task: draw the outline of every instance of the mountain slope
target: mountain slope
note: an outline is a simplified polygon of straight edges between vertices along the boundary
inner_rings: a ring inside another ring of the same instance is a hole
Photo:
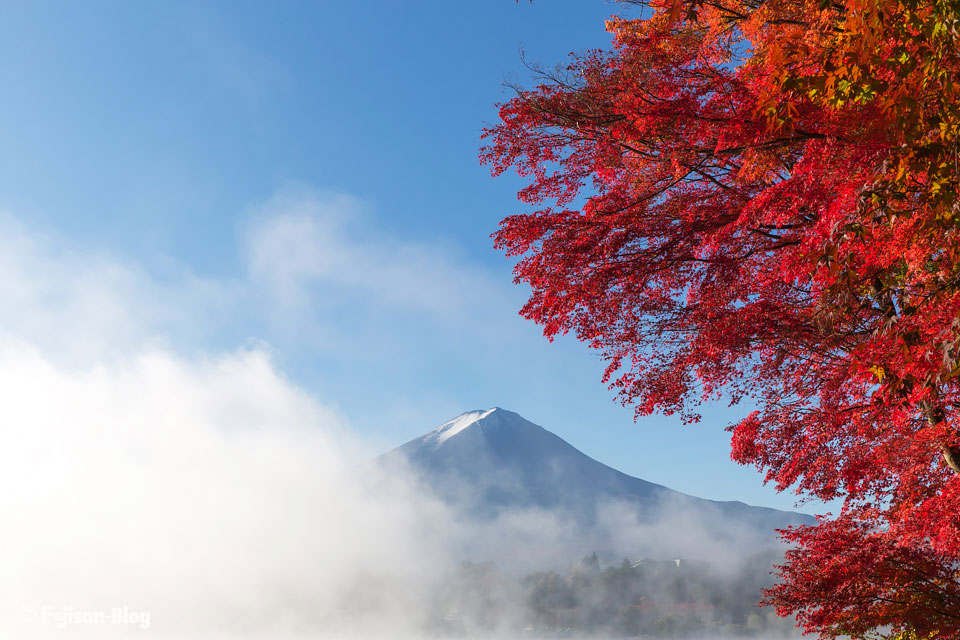
[[[746,530],[772,539],[774,529],[792,525],[813,523],[813,519],[806,515],[747,505],[740,502],[721,502],[696,498],[620,472],[587,456],[559,437],[513,412],[498,408],[464,413],[381,457],[385,463],[402,461],[409,465],[424,488],[433,492],[463,513],[488,518],[512,509],[539,509],[561,514],[585,528],[597,526],[602,507],[612,505],[617,509],[629,511],[641,523],[682,512],[703,526],[721,520],[736,523],[738,531]]]

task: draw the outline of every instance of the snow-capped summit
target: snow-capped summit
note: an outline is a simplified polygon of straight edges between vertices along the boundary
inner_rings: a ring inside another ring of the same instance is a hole
[[[441,425],[422,438],[427,443],[434,446],[434,450],[442,445],[446,440],[479,423],[499,412],[499,415],[495,416],[493,420],[498,420],[505,413],[509,413],[497,407],[489,409],[466,412]]]
[[[430,432],[403,445],[400,449],[408,456],[419,456],[426,452],[436,452],[443,446],[458,448],[473,446],[484,447],[495,441],[502,447],[509,445],[511,439],[537,437],[556,438],[553,434],[525,419],[517,413],[497,407],[484,410],[477,410],[466,412],[442,424]]]
[[[746,505],[739,502],[719,502],[696,498],[620,472],[589,457],[556,435],[511,411],[496,407],[463,413],[421,436],[382,456],[383,461],[402,459],[412,468],[426,490],[432,491],[457,508],[473,515],[491,516],[513,508],[536,508],[564,514],[587,527],[596,521],[598,506],[615,503],[631,510],[640,519],[651,518],[669,507],[699,513],[708,521],[711,513],[733,518],[745,526],[771,532],[791,524],[809,523],[812,519],[799,514]]]

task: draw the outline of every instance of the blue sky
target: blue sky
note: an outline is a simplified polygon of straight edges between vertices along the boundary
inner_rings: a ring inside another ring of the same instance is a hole
[[[526,79],[519,50],[532,60],[556,64],[572,51],[609,45],[602,21],[620,7],[597,0],[520,2],[492,0],[472,3],[429,2],[9,3],[0,30],[0,81],[6,89],[0,105],[0,265],[7,309],[0,314],[3,332],[45,347],[66,367],[90,368],[150,345],[198,360],[235,349],[262,349],[285,380],[335,412],[376,451],[396,446],[463,411],[501,405],[553,430],[586,453],[625,472],[699,496],[791,508],[796,498],[762,486],[759,474],[729,462],[726,426],[746,409],[710,407],[701,424],[680,428],[675,420],[653,416],[636,423],[600,381],[602,362],[570,338],[547,343],[536,326],[518,317],[525,291],[511,283],[510,264],[491,245],[490,236],[503,216],[518,211],[516,178],[494,178],[476,161],[481,128],[495,119],[504,79]]]

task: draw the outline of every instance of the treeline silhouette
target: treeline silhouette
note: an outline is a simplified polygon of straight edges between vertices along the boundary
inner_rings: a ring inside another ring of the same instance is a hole
[[[603,566],[595,553],[571,565],[565,574],[550,570],[533,572],[519,579],[508,576],[493,563],[463,562],[442,586],[429,626],[440,635],[471,635],[477,633],[521,634],[536,637],[594,636],[611,637],[650,637],[753,636],[772,637],[799,636],[792,619],[778,618],[771,609],[757,606],[763,589],[773,584],[772,565],[782,560],[782,553],[771,550],[733,561],[703,562],[680,560],[623,560],[619,565]]]

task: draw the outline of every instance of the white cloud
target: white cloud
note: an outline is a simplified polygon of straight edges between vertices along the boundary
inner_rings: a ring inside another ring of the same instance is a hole
[[[432,576],[450,564],[467,532],[436,502],[414,492],[402,471],[385,481],[361,482],[355,465],[375,453],[356,439],[345,416],[284,376],[271,359],[271,346],[204,348],[219,331],[300,310],[295,321],[308,328],[327,327],[330,341],[367,341],[385,326],[396,333],[380,336],[386,343],[403,337],[404,328],[377,319],[382,312],[448,326],[461,321],[479,331],[471,309],[472,298],[495,298],[499,293],[487,274],[460,263],[452,252],[377,236],[354,198],[302,195],[278,197],[256,214],[247,236],[248,273],[235,279],[207,278],[175,266],[160,278],[134,261],[76,247],[52,235],[44,236],[8,217],[0,220],[0,384],[4,443],[0,450],[0,566],[0,636],[24,638],[100,638],[142,634],[139,626],[58,627],[56,617],[66,611],[107,611],[117,606],[151,613],[150,637],[297,637],[348,622],[390,635],[419,625]],[[366,618],[356,606],[378,612]],[[267,329],[266,339],[284,340]]]
[[[339,411],[323,404],[278,372],[266,347],[203,351],[204,335],[227,324],[259,295],[256,283],[201,278],[181,268],[159,279],[135,264],[102,254],[70,249],[7,218],[0,221],[0,415],[4,437],[0,460],[0,626],[2,637],[40,638],[117,637],[144,631],[122,625],[57,628],[56,617],[66,611],[109,611],[114,605],[151,613],[151,638],[228,633],[230,637],[294,635],[341,614],[345,589],[367,570],[389,580],[423,574],[423,567],[412,565],[428,544],[440,545],[426,525],[439,508],[428,500],[410,499],[402,475],[391,479],[390,491],[374,496],[362,491],[353,465],[371,456]],[[403,598],[417,596],[411,588],[385,606],[403,608]]]
[[[282,305],[297,307],[314,306],[335,308],[339,305],[360,305],[466,322],[472,313],[484,315],[484,308],[503,309],[508,302],[508,288],[495,281],[487,271],[472,267],[449,247],[388,237],[378,232],[363,201],[340,194],[321,194],[300,191],[280,194],[260,210],[247,235],[247,258],[252,281],[261,285]]]
[[[121,354],[149,342],[166,341],[171,335],[186,344],[211,323],[204,318],[217,316],[216,311],[235,307],[240,294],[233,283],[202,278],[184,269],[178,270],[165,280],[153,277],[136,264],[107,254],[72,248],[62,241],[27,228],[12,217],[2,216],[0,220],[0,330],[0,342],[26,341],[61,362],[86,363]]]
[[[423,566],[414,566],[428,542],[429,501],[403,499],[403,476],[392,478],[393,495],[372,496],[361,491],[342,444],[345,420],[282,378],[261,351],[240,351],[193,363],[162,352],[146,352],[111,365],[67,372],[29,348],[6,349],[0,358],[0,383],[5,399],[0,408],[5,437],[0,452],[0,510],[4,515],[0,525],[0,629],[5,637],[61,637],[53,621],[36,619],[42,609],[108,610],[117,605],[151,613],[152,637],[218,632],[255,636],[317,626],[323,616],[336,617],[347,584],[367,571],[388,579],[422,574]],[[124,629],[69,629],[82,637],[101,637]],[[17,617],[24,610],[36,616],[25,627]]]
[[[511,361],[509,375],[525,381],[528,392],[538,386],[537,358],[529,356],[531,348],[547,350],[536,328],[517,317],[521,294],[510,286],[505,273],[499,276],[461,255],[453,245],[394,237],[383,230],[369,205],[348,195],[289,189],[247,212],[247,222],[236,230],[239,265],[235,274],[205,275],[163,256],[131,256],[83,247],[53,233],[41,233],[9,216],[0,216],[0,344],[25,342],[59,365],[83,368],[128,356],[148,347],[194,356],[247,344],[270,350],[278,363],[327,402],[347,408],[367,432],[380,430],[386,438],[387,423],[407,434],[468,406],[515,402],[509,395],[484,391],[491,381],[508,390],[518,386],[504,382],[503,362]]]
[[[145,344],[173,346],[179,350],[224,343],[224,335],[238,343],[251,338],[288,347],[294,344],[337,358],[375,358],[391,347],[410,349],[404,355],[411,358],[426,345],[470,340],[474,344],[500,340],[511,333],[504,326],[514,319],[518,302],[509,286],[457,254],[452,247],[393,238],[379,232],[367,205],[349,195],[286,190],[255,210],[239,241],[244,271],[233,277],[205,277],[182,265],[167,263],[167,271],[159,276],[131,258],[74,246],[61,238],[41,234],[6,215],[0,219],[0,340],[27,340],[60,361],[89,362],[121,354]],[[463,351],[447,348],[446,353],[462,357]]]

